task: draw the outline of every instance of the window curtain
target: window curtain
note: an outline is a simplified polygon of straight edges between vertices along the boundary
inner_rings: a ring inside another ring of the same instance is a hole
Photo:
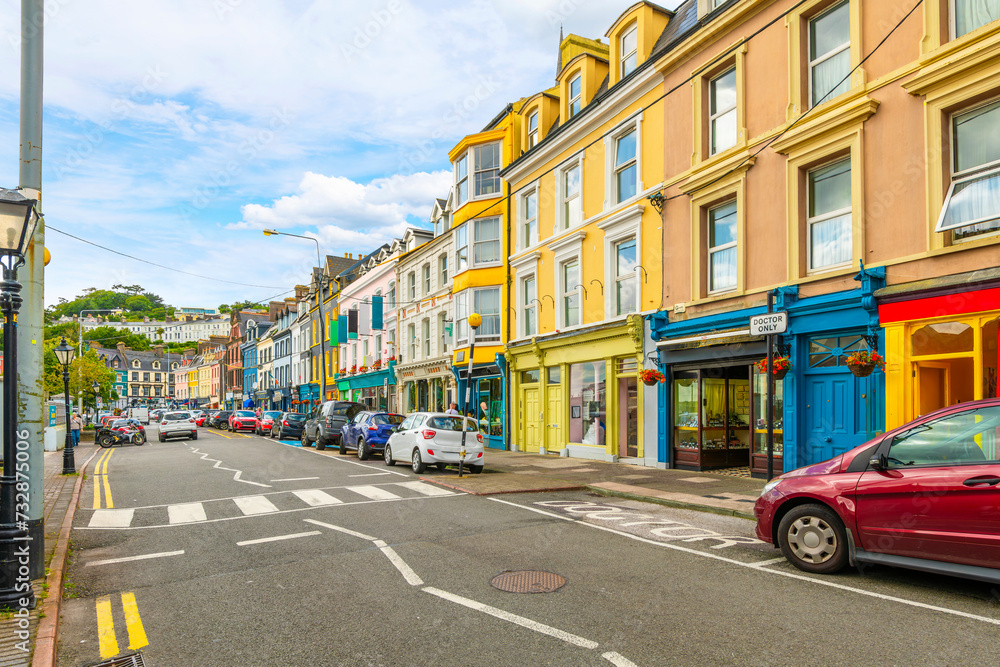
[[[838,217],[815,223],[811,227],[811,268],[815,269],[850,262],[852,257],[852,215],[849,213]]]
[[[955,16],[956,38],[966,34],[990,22],[1000,18],[1000,0],[955,0]]]

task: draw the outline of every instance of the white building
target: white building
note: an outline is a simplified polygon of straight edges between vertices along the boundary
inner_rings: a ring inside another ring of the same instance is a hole
[[[145,335],[151,341],[161,340],[166,343],[175,342],[194,342],[207,339],[211,336],[229,336],[231,324],[227,317],[221,317],[163,321],[151,321],[147,320],[130,322],[117,320],[104,321],[92,316],[83,318],[82,325],[84,332],[98,327],[107,326],[137,334]]]

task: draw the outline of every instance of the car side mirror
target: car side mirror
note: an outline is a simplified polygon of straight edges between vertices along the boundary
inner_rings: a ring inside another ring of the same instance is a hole
[[[887,469],[888,465],[887,458],[885,454],[880,454],[882,455],[872,456],[869,461],[869,465],[872,469],[880,471]]]

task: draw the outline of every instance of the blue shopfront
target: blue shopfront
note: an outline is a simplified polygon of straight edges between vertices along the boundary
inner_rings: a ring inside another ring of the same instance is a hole
[[[477,419],[487,447],[495,449],[507,449],[506,418],[506,397],[508,389],[507,370],[506,360],[502,354],[496,354],[494,363],[474,365],[472,371],[472,388],[469,404],[465,407],[465,402],[468,372],[468,365],[453,366],[457,384],[457,400],[464,413],[474,415]]]
[[[351,375],[347,374],[339,374],[335,376],[341,400],[361,403],[371,410],[388,411],[392,412],[396,411],[396,382],[394,370],[395,362],[389,362],[386,369],[362,374]]]
[[[298,394],[298,399],[302,407],[299,411],[308,413],[311,409],[307,406],[315,405],[315,401],[320,400],[321,394],[319,386],[315,384],[310,383],[308,384],[301,384],[297,386]]]
[[[797,285],[775,289],[775,310],[788,312],[788,330],[775,340],[777,353],[788,357],[792,367],[782,380],[775,382],[774,443],[775,472],[787,471],[831,458],[862,443],[884,430],[884,375],[880,370],[867,377],[855,377],[845,362],[853,351],[884,348],[873,292],[884,285],[884,269],[863,270],[855,276],[861,288],[812,297],[803,296]],[[698,318],[671,322],[667,312],[651,315],[651,334],[658,347],[657,362],[669,381],[659,389],[658,460],[669,467],[694,470],[748,467],[754,476],[767,475],[766,375],[756,372],[754,364],[766,356],[766,338],[749,334],[749,317],[767,312],[763,306]]]

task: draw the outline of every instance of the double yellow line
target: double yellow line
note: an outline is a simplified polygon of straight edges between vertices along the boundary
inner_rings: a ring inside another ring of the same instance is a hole
[[[98,627],[99,648],[102,659],[108,659],[120,653],[112,615],[111,596],[104,596],[97,599],[96,604]],[[133,591],[120,594],[129,641],[128,649],[135,650],[148,645],[147,637],[139,613]]]
[[[115,450],[110,447],[98,460],[94,473],[94,492],[93,509],[101,509],[101,482],[103,479],[103,485],[106,502],[105,508],[110,509],[114,507],[112,495],[107,473],[108,462]]]

